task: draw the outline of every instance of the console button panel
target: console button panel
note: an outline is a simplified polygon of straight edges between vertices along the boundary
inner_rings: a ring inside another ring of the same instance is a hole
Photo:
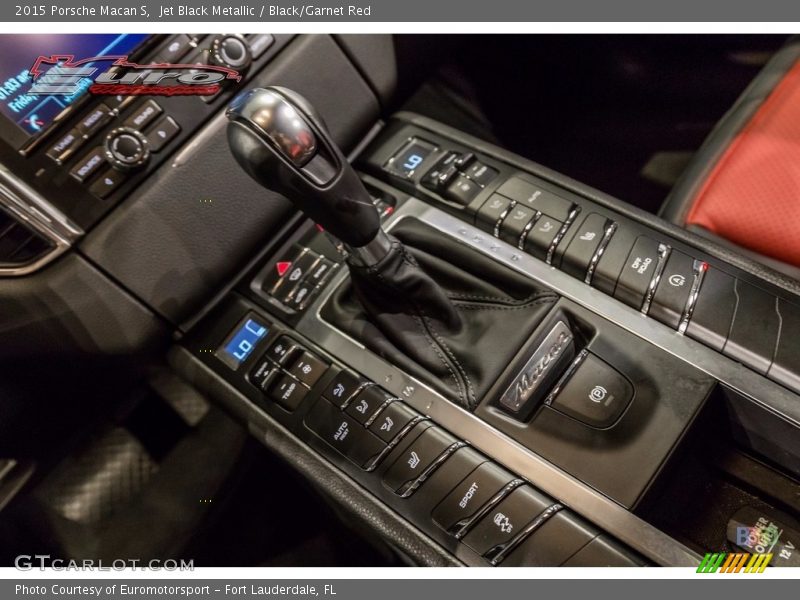
[[[263,293],[272,298],[288,309],[297,312],[303,312],[329,280],[339,266],[337,263],[306,247],[297,244],[292,247],[276,261],[270,263],[257,278],[259,288]]]
[[[270,414],[404,516],[470,564],[481,565],[539,564],[556,567],[571,557],[564,554],[565,541],[556,535],[548,535],[544,525],[559,515],[569,523],[578,522],[585,526],[586,536],[575,542],[575,553],[601,533],[535,487],[494,462],[401,399],[327,355],[285,327],[254,313],[240,300],[227,305],[223,314],[209,315],[209,320],[215,323],[215,332],[209,332],[215,344],[231,336],[228,330],[243,321],[242,313],[258,319],[267,333],[237,371],[222,367],[224,376],[251,398],[258,410]],[[622,546],[611,540],[613,549],[636,565],[642,562]],[[200,351],[198,355],[214,367],[220,360],[214,356]],[[305,365],[312,365],[313,378],[303,379]],[[188,340],[196,350],[209,342]]]
[[[521,565],[590,564],[594,560],[633,565],[641,562],[554,499],[475,449],[424,414],[420,402],[411,406],[355,372],[357,364],[341,365],[311,344],[275,327],[263,356],[249,358],[247,394],[261,411],[269,413],[391,507],[472,564]],[[467,149],[435,135],[408,135],[372,160],[374,173],[388,175],[398,187],[426,197],[484,231],[473,239],[497,237],[617,300],[675,331],[716,348],[789,387],[798,385],[790,370],[798,368],[786,334],[797,335],[794,304],[765,291],[687,246],[547,181],[505,165],[476,149]],[[582,355],[559,381],[530,425],[540,432],[563,431],[565,421],[574,425],[585,448],[604,435],[623,435],[622,427],[604,431],[637,411],[657,411],[634,394],[649,383],[646,374],[626,368],[606,338],[606,345],[589,343]],[[263,289],[291,289],[290,282],[281,280],[309,250],[318,255],[313,265],[301,264],[301,282],[312,275],[326,254],[309,243],[298,243],[286,256],[283,274],[270,262],[271,275],[260,279]],[[576,448],[552,435],[546,453],[498,426],[499,412],[490,421],[484,404],[474,414],[588,484],[596,483],[579,470],[554,458]],[[421,158],[402,157],[412,172],[400,174],[385,170],[386,161],[411,140],[423,140],[434,149]],[[768,334],[774,357],[764,349],[748,348],[747,316],[754,306],[765,312],[759,324]],[[304,382],[296,365],[308,353],[324,365],[323,373]],[[447,189],[462,177],[475,184],[475,193],[459,202],[447,197]],[[496,174],[482,183],[475,165],[490,167]],[[273,339],[293,349],[270,355]],[[590,322],[589,311],[574,305],[573,312]],[[653,419],[652,424],[664,430],[665,418]],[[662,360],[656,347],[648,357]],[[230,382],[238,373],[224,373]],[[723,309],[713,310],[718,300]]]
[[[766,283],[749,283],[734,268],[715,261],[692,248],[622,216],[542,178],[523,172],[490,156],[419,126],[393,122],[382,139],[369,148],[362,161],[368,170],[385,177],[381,158],[396,148],[400,141],[419,136],[438,149],[425,163],[424,171],[402,181],[392,179],[390,183],[437,204],[480,227],[486,232],[567,273],[669,327],[708,346],[800,394],[800,369],[790,373],[781,364],[787,364],[785,349],[776,368],[777,349],[791,346],[790,333],[779,328],[781,310],[794,313],[800,302],[770,291]],[[440,186],[463,172],[465,162],[469,165],[484,165],[497,171],[469,203],[448,204]]]

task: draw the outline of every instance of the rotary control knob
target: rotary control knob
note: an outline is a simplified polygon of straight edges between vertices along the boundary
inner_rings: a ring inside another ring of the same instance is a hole
[[[142,168],[150,158],[149,144],[145,136],[137,130],[129,127],[122,127],[112,130],[105,138],[105,156],[109,163],[117,170],[127,172]]]
[[[241,35],[235,34],[220,34],[213,41],[210,50],[210,60],[212,64],[230,68],[242,72],[251,64],[252,56],[248,45],[245,39]]]

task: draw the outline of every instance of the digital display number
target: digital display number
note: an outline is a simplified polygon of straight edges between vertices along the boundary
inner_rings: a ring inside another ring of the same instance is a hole
[[[408,156],[405,163],[402,165],[402,169],[411,171],[415,170],[424,160],[424,156],[415,153]]]
[[[405,178],[411,177],[429,155],[433,152],[435,148],[432,144],[416,139],[414,139],[403,147],[400,151],[395,154],[386,165],[386,169],[395,174]]]
[[[252,317],[249,316],[242,320],[226,339],[217,351],[216,356],[233,369],[237,369],[250,355],[260,340],[266,336],[269,330],[268,327],[262,324]]]

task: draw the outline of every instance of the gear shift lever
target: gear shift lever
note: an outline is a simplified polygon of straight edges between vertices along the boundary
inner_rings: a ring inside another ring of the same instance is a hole
[[[278,86],[250,90],[239,95],[231,103],[226,114],[230,121],[227,133],[231,151],[242,168],[261,185],[282,193],[306,214],[347,247],[350,259],[369,267],[379,261],[391,250],[391,240],[382,229],[377,211],[368,192],[329,134],[322,119],[310,103],[293,91]]]
[[[227,112],[229,146],[239,165],[262,186],[280,192],[348,248],[349,285],[341,287],[323,308],[324,317],[393,363],[422,379],[468,409],[472,409],[500,376],[557,296],[540,289],[521,276],[498,267],[497,263],[410,219],[399,223],[396,231],[407,228],[404,239],[414,251],[382,230],[376,208],[359,178],[330,137],[319,114],[300,95],[283,88],[272,87],[248,91],[235,98]]]

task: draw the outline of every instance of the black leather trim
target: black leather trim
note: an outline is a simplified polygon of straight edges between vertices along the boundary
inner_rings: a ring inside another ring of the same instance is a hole
[[[426,382],[448,398],[469,410],[474,410],[558,299],[557,295],[466,246],[443,237],[435,230],[415,219],[402,220],[391,232],[403,243],[395,239],[390,252],[381,262],[370,268],[351,267],[352,285],[342,286],[322,309],[321,316],[389,361]]]

